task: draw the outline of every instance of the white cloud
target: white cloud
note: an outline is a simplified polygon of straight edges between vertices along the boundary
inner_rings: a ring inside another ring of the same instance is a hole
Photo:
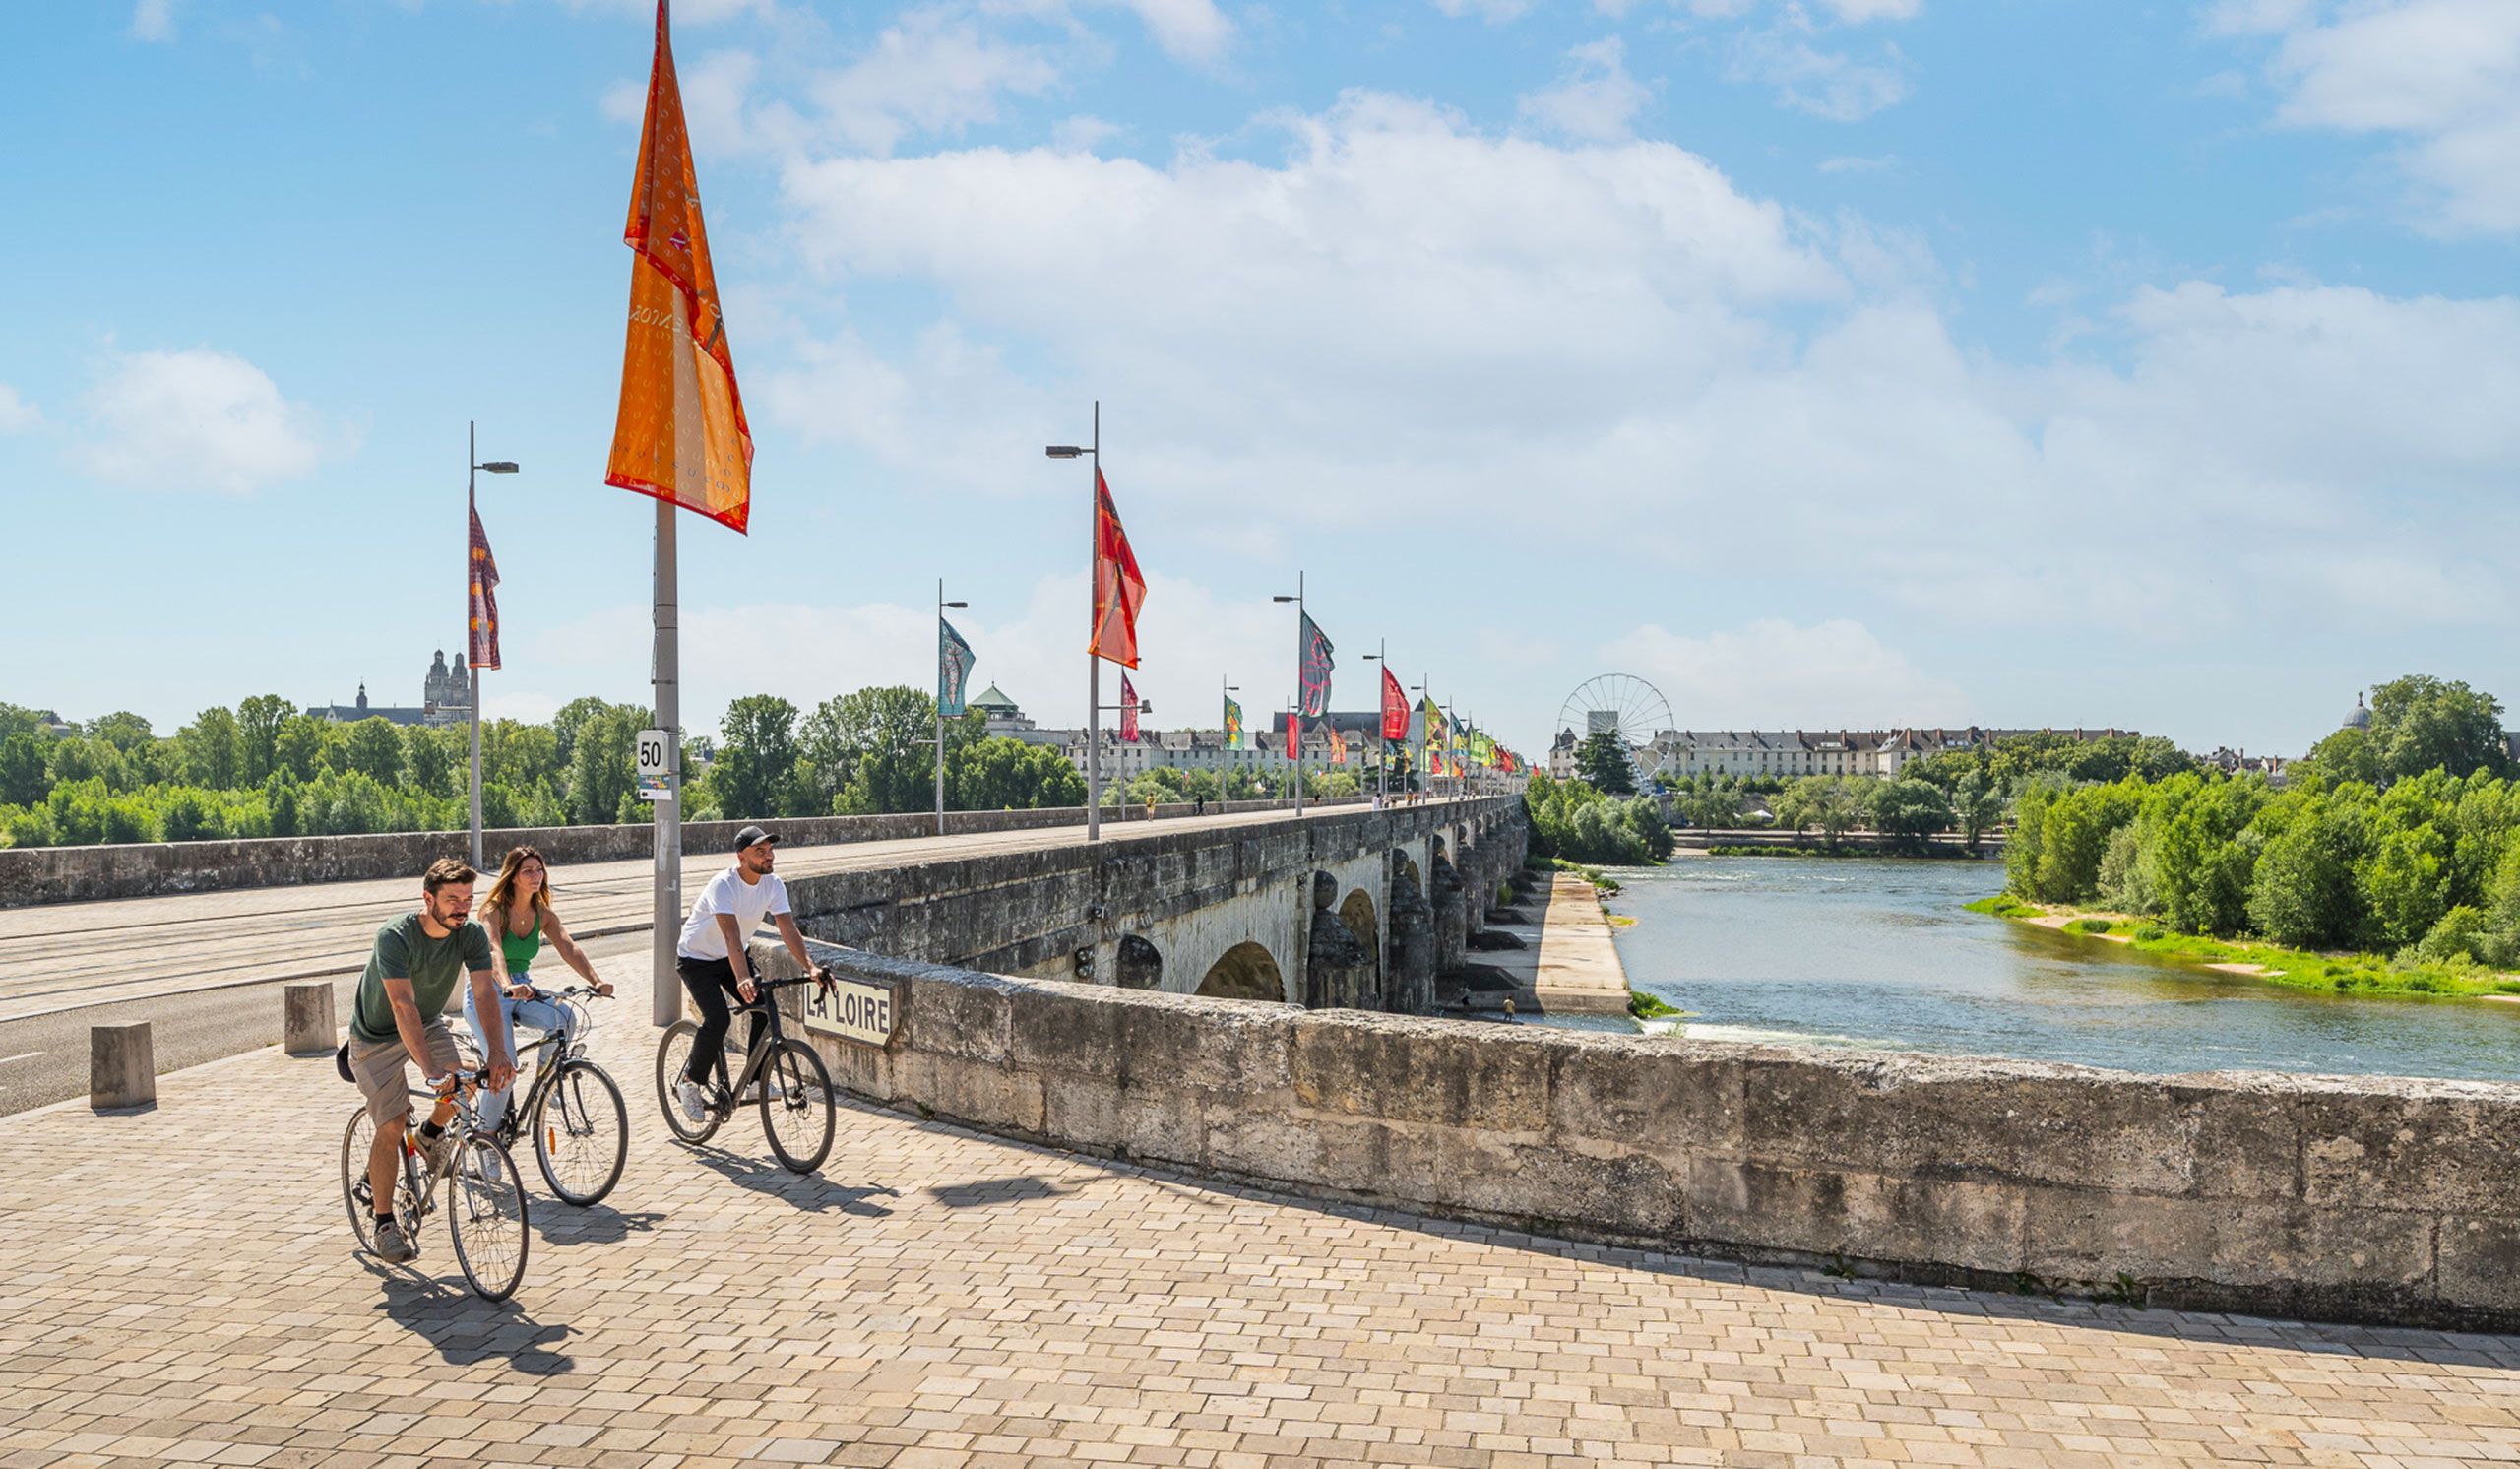
[[[1232,42],[1235,28],[1211,0],[1121,0],[1145,25],[1166,52],[1177,59],[1197,63],[1213,63],[1221,59]]]
[[[683,27],[711,25],[748,14],[769,17],[777,13],[776,0],[674,0],[670,16],[678,33]],[[560,0],[566,8],[576,12],[597,11],[652,20],[656,13],[655,0]]]
[[[1532,8],[1533,0],[1432,0],[1436,8],[1453,20],[1475,15],[1490,24],[1501,24],[1518,19]]]
[[[1905,21],[1914,18],[1921,10],[1922,0],[1820,0],[1821,5],[1842,22],[1859,24],[1877,20]]]
[[[869,53],[850,65],[818,81],[810,91],[822,123],[853,149],[885,154],[913,134],[949,134],[998,120],[1001,96],[1039,96],[1058,84],[1059,71],[1041,51],[997,39],[971,24],[933,11],[913,11],[880,34]]]
[[[206,349],[117,354],[86,401],[87,419],[75,457],[88,471],[102,479],[157,488],[180,490],[204,488],[238,494],[312,472],[321,455],[318,423],[310,410],[284,399],[271,378],[240,356]]]
[[[1704,160],[1661,143],[1569,147],[1484,134],[1427,104],[1357,93],[1321,115],[1272,118],[1294,142],[1275,163],[1185,154],[1163,165],[1044,150],[798,162],[783,175],[792,240],[832,287],[899,279],[939,299],[934,323],[908,337],[827,333],[762,392],[768,417],[879,460],[904,494],[1047,493],[1008,470],[1075,431],[1073,406],[1096,394],[1126,409],[1116,487],[1166,515],[1171,544],[1249,561],[1377,523],[1515,525],[1514,541],[1544,566],[1604,557],[1607,566],[1732,575],[1744,563],[1780,568],[1824,599],[1798,615],[2050,629],[2061,647],[2402,633],[2509,615],[2520,525],[2502,490],[2520,471],[2520,301],[2390,297],[2312,282],[2240,291],[2193,281],[2080,300],[2081,334],[2051,351],[2010,359],[1963,345],[1937,303],[1940,268],[1921,239],[1850,216],[1827,226],[1744,195]]]
[[[1823,160],[1816,166],[1818,171],[1825,174],[1848,172],[1863,173],[1885,171],[1896,167],[1899,160],[1894,156],[1865,157],[1859,156],[1838,156]]]
[[[2365,0],[2340,5],[2255,0],[2222,5],[2209,19],[2210,28],[2229,33],[2273,35],[2277,41],[2266,72],[2284,94],[2277,119],[2290,126],[2403,138],[2395,161],[2413,187],[2415,218],[2426,229],[2448,234],[2508,234],[2520,230],[2520,7],[2509,0]]]
[[[1052,127],[1052,146],[1061,152],[1096,153],[1103,143],[1123,135],[1126,130],[1117,125],[1090,115],[1080,114],[1063,119]]]
[[[1519,98],[1518,115],[1563,137],[1592,142],[1619,142],[1629,138],[1634,117],[1652,100],[1652,90],[1625,71],[1622,40],[1614,35],[1568,50],[1569,65],[1556,85]]]
[[[1738,628],[1692,636],[1677,634],[1656,624],[1643,625],[1600,648],[1603,665],[1633,671],[1656,685],[1670,703],[1677,727],[1701,729],[1891,728],[1913,725],[1968,724],[1974,708],[1956,683],[1928,675],[1859,622],[1839,617],[1806,625],[1767,617]]]
[[[41,416],[35,406],[22,398],[11,385],[0,383],[0,435],[21,433],[32,429],[41,422]]]
[[[145,42],[171,43],[175,38],[174,12],[176,0],[137,0],[128,32],[132,38]]]
[[[1860,120],[1902,101],[1909,93],[1904,60],[1895,46],[1884,44],[1875,60],[1861,60],[1848,52],[1824,49],[1812,43],[1809,24],[1795,10],[1783,23],[1736,36],[1729,57],[1729,75],[1735,81],[1755,82],[1771,88],[1780,103],[1824,119],[1845,122]]]

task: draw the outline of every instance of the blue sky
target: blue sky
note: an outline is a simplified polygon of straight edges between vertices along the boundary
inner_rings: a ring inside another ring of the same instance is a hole
[[[1088,483],[1039,446],[1082,436],[1100,395],[1113,489],[1153,584],[1143,628],[1153,724],[1212,723],[1220,672],[1256,708],[1292,685],[1293,573],[1342,652],[1341,706],[1366,703],[1373,642],[1509,740],[1541,748],[1568,690],[1596,671],[1646,675],[1689,726],[2107,725],[2297,754],[2375,680],[2424,670],[2520,697],[2509,627],[2520,437],[2520,7],[2503,0],[2233,0],[2136,5],[2010,0],[1410,0],[1330,7],[1205,0],[983,0],[892,8],[787,0],[683,0],[675,40],[735,359],[758,441],[750,537],[684,520],[686,717],[706,728],[733,695],[771,690],[805,704],[869,681],[926,681],[939,574],[991,680],[1047,723],[1081,718]],[[83,716],[131,707],[165,729],[250,693],[412,703],[430,652],[459,640],[464,424],[526,473],[484,483],[508,635],[489,709],[539,718],[573,695],[646,696],[647,503],[603,486],[630,262],[619,242],[654,11],[637,0],[102,0],[12,8],[0,25],[0,121],[11,135],[13,330],[0,335],[0,456],[20,597],[37,624],[0,657],[0,697]]]

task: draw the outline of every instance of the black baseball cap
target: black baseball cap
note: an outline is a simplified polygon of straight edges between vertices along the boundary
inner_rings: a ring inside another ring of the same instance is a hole
[[[738,852],[757,844],[768,843],[775,844],[781,840],[778,835],[767,831],[759,825],[746,825],[737,833],[732,850]]]

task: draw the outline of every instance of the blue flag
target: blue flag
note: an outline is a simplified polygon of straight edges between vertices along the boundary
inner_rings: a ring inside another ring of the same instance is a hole
[[[960,718],[967,712],[968,673],[976,660],[972,648],[948,622],[939,618],[938,682],[937,703],[939,714],[946,718]]]

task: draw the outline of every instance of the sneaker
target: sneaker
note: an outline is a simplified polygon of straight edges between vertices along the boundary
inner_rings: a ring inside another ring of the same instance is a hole
[[[451,1128],[431,1138],[423,1131],[414,1133],[415,1141],[433,1177],[441,1177],[446,1173],[456,1138]]]
[[[498,1151],[483,1148],[472,1153],[477,1161],[477,1171],[482,1182],[494,1187],[504,1182],[504,1165]]]
[[[776,1080],[765,1083],[757,1081],[747,1089],[737,1106],[751,1106],[761,1103],[764,1085],[768,1085],[770,1097],[775,1100],[784,1100],[784,1089]]]
[[[374,1243],[373,1252],[377,1258],[390,1263],[404,1263],[415,1259],[418,1254],[417,1248],[405,1233],[399,1221],[394,1219],[379,1219],[374,1221],[373,1233]]]
[[[688,1119],[695,1124],[707,1120],[707,1109],[706,1100],[700,1086],[686,1078],[679,1083],[676,1094],[679,1104]]]

